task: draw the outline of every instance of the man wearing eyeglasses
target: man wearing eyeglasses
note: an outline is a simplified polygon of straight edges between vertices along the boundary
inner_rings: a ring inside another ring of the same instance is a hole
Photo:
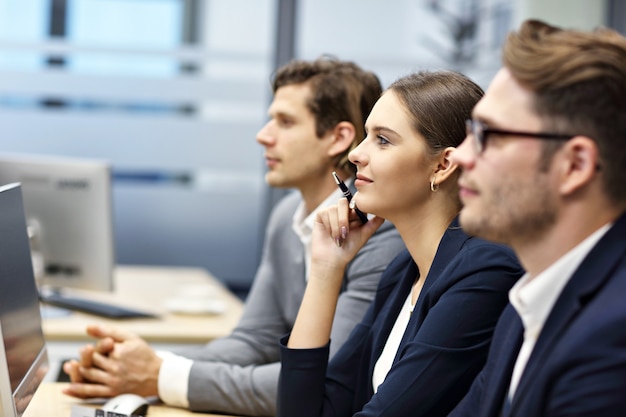
[[[464,204],[460,217],[462,227],[471,234],[510,245],[516,252],[527,272],[509,292],[510,303],[499,320],[486,365],[467,395],[451,415],[476,417],[497,416],[625,416],[626,409],[626,39],[617,33],[606,29],[589,32],[562,30],[537,21],[528,21],[507,38],[503,52],[504,65],[473,112],[473,119],[467,123],[468,136],[452,157],[463,171],[459,181],[461,198]]]

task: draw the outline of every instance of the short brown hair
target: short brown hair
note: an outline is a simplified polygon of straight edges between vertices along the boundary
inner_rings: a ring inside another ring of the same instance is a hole
[[[358,145],[365,137],[364,128],[365,122],[373,106],[380,96],[382,89],[379,79],[373,72],[365,71],[353,62],[339,60],[333,57],[324,56],[313,61],[295,60],[278,69],[274,77],[272,85],[274,94],[281,87],[288,85],[301,84],[307,84],[310,88],[312,93],[307,106],[316,119],[316,136],[321,137],[343,120],[349,122],[355,127],[356,136],[351,146],[337,158],[337,167],[356,173],[356,168],[348,159],[348,153]]]
[[[595,140],[598,146],[603,176],[603,185],[607,196],[617,203],[626,202],[626,105],[626,39],[615,31],[603,28],[590,32],[561,29],[536,20],[528,20],[522,24],[519,30],[508,35],[503,51],[503,63],[517,81],[534,93],[534,109],[544,122],[544,127],[558,133],[587,136]],[[545,143],[546,153],[553,153],[560,145]]]

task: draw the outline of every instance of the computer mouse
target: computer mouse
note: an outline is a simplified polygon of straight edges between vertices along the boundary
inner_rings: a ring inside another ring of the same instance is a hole
[[[126,415],[127,416],[146,416],[149,403],[144,397],[134,394],[128,393],[123,394],[111,398],[102,406],[102,410],[109,412],[113,412]]]

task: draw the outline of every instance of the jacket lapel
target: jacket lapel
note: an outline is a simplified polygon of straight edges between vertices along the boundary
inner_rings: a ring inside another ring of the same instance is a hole
[[[391,300],[385,302],[378,314],[386,318],[377,331],[380,337],[376,338],[372,352],[374,358],[378,358],[382,351],[393,326],[419,272],[417,266],[410,256],[407,250],[393,262],[384,274],[393,273],[403,278],[392,287]],[[428,276],[422,289],[422,294],[425,294],[448,264],[454,255],[459,251],[463,244],[469,237],[460,227],[456,218],[447,229],[442,238]],[[398,355],[402,350],[403,345],[412,338],[417,329],[415,325],[417,314],[414,314],[404,334],[394,361],[398,360]],[[424,297],[420,296],[415,307],[415,312],[419,311],[419,307]],[[396,269],[392,266],[398,261],[403,265],[402,269]],[[377,300],[386,300],[388,296],[382,297],[377,296]]]
[[[512,404],[513,410],[518,399],[523,398],[524,394],[532,387],[535,373],[539,373],[564,331],[594,293],[603,287],[605,282],[610,278],[611,272],[624,257],[626,250],[626,214],[621,216],[613,226],[601,239],[589,253],[575,272],[563,290],[551,312],[542,330],[522,376]]]
[[[442,237],[436,254],[428,274],[425,278],[424,284],[407,327],[405,331],[395,358],[394,362],[398,360],[404,346],[408,341],[412,340],[415,334],[419,329],[418,323],[422,323],[424,318],[422,315],[422,306],[427,298],[426,295],[436,282],[439,277],[449,264],[451,259],[457,254],[465,242],[470,238],[460,227],[456,218],[450,225]],[[410,290],[410,285],[403,297],[402,301],[403,303]],[[394,314],[394,322],[398,314]],[[419,278],[424,280],[424,277]]]
[[[451,259],[457,254],[465,242],[470,238],[461,228],[456,217],[444,234],[439,245],[432,264],[422,290],[422,293],[426,293],[429,287],[431,287],[433,284],[449,264]]]
[[[497,334],[498,340],[493,340],[493,347],[497,346],[497,351],[492,352],[490,356],[495,357],[494,363],[489,365],[490,374],[488,380],[484,393],[486,406],[492,408],[484,415],[500,415],[506,399],[508,395],[513,368],[523,341],[523,325],[519,316],[513,307],[509,304],[505,309],[496,328],[495,334]],[[504,328],[500,332],[499,328]]]

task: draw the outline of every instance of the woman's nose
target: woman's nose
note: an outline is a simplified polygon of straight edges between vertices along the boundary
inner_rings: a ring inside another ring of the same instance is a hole
[[[355,165],[360,166],[358,165],[363,165],[367,160],[366,154],[364,151],[364,143],[367,139],[367,138],[364,140],[348,154],[348,159]]]

